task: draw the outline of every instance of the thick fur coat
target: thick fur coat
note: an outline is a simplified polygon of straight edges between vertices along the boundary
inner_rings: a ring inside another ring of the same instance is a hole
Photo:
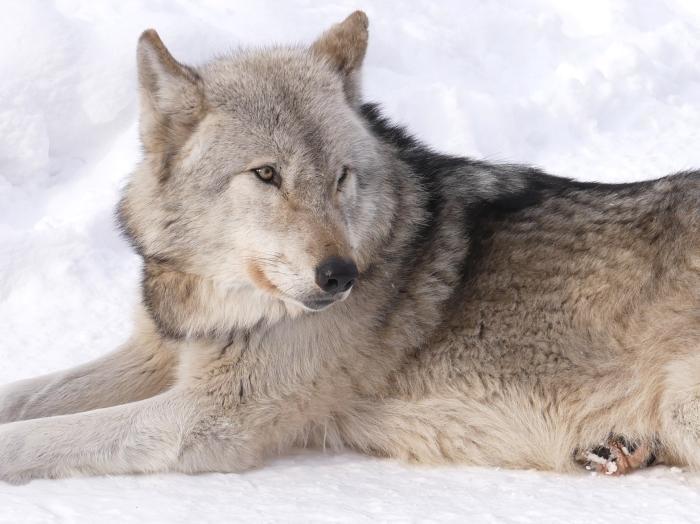
[[[169,471],[240,471],[260,465],[266,456],[296,446],[343,448],[424,463],[455,462],[473,465],[570,471],[584,464],[615,474],[658,461],[700,469],[700,172],[687,172],[648,182],[614,185],[574,182],[519,165],[499,165],[437,154],[385,119],[376,106],[362,103],[359,74],[369,35],[367,17],[358,11],[322,35],[312,46],[239,51],[196,68],[177,63],[152,29],[142,34],[138,49],[143,157],[123,195],[117,214],[124,231],[143,260],[143,296],[132,338],[114,353],[78,368],[5,386],[0,393],[0,479],[12,482],[67,475]]]

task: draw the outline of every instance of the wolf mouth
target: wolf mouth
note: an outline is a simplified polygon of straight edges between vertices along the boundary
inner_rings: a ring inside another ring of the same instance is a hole
[[[343,292],[328,296],[312,297],[299,301],[306,311],[318,312],[327,309],[333,305],[342,302],[350,295],[352,288],[350,288]]]
[[[315,311],[321,311],[328,308],[335,303],[340,301],[340,298],[331,298],[327,299],[320,299],[305,301],[303,303],[304,307],[310,310]]]

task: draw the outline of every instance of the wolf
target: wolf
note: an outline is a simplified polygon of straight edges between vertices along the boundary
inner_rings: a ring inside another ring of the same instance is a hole
[[[325,32],[311,46],[242,49],[195,68],[176,61],[153,29],[141,34],[137,51],[143,159],[135,169],[117,207],[120,226],[143,261],[142,293],[131,338],[114,352],[77,368],[4,386],[0,393],[0,479],[14,483],[76,475],[164,472],[239,472],[259,466],[266,458],[297,446],[352,450],[424,464],[449,463],[572,472],[587,467],[615,475],[657,462],[700,469],[700,171],[690,171],[647,182],[612,185],[576,182],[521,165],[501,165],[437,153],[385,118],[377,106],[362,101],[360,75],[368,41],[368,18],[359,10]]]

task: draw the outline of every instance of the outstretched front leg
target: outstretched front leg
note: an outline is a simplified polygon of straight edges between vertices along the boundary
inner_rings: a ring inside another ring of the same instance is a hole
[[[122,404],[148,398],[162,392],[172,384],[177,361],[176,353],[160,336],[149,318],[143,314],[130,340],[117,350],[94,361],[66,370],[13,383],[0,387],[0,424],[30,419],[75,413]]]
[[[302,416],[292,408],[300,402],[288,404],[274,396],[265,400],[264,395],[250,401],[242,389],[242,379],[247,380],[246,387],[250,386],[250,369],[240,369],[238,354],[228,355],[231,345],[224,342],[212,344],[183,343],[181,349],[186,358],[178,374],[179,383],[163,393],[144,400],[80,413],[21,421],[0,425],[0,481],[23,483],[35,478],[55,478],[80,475],[139,473],[177,471],[189,473],[242,471],[258,464],[262,458],[264,450],[285,440],[286,420],[290,413],[296,421]]]
[[[56,478],[80,474],[142,472],[167,470],[175,464],[187,429],[193,426],[195,418],[183,395],[167,394],[134,403],[76,414],[20,421],[0,426],[0,480],[12,483],[23,483],[35,478]]]
[[[262,456],[262,444],[267,437],[260,426],[250,423],[253,417],[248,408],[226,412],[194,391],[174,389],[155,397],[124,405],[75,414],[22,421],[0,426],[0,481],[19,484],[38,478],[58,478],[80,475],[143,473],[177,471],[189,473],[242,471],[257,465]]]

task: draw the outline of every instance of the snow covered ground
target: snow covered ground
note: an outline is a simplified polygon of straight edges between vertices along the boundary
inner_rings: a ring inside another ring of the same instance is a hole
[[[324,28],[360,6],[371,16],[371,40],[365,70],[365,98],[381,102],[389,113],[439,149],[495,160],[528,162],[559,174],[590,180],[621,181],[649,178],[700,164],[700,3],[694,0],[636,2],[632,0],[424,1],[245,1],[241,0],[159,1],[25,0],[0,4],[0,333],[0,383],[78,364],[110,350],[128,336],[131,307],[138,297],[139,262],[115,230],[112,213],[120,188],[138,156],[134,51],[137,37],[145,27],[155,27],[177,58],[194,63],[237,45],[309,41]],[[418,468],[346,454],[335,456],[307,452],[274,461],[263,469],[241,475],[168,475],[37,481],[23,487],[0,486],[0,522],[76,522],[331,521],[608,522],[700,522],[700,476],[660,467],[622,479],[466,468]]]

